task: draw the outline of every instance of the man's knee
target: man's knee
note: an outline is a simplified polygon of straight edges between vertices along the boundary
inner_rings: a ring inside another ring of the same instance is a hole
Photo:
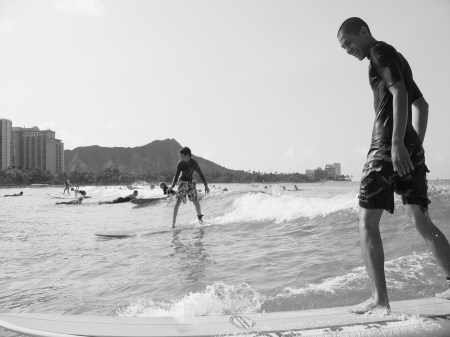
[[[422,209],[421,205],[411,204],[407,204],[406,207],[407,214],[410,220],[415,227],[421,234],[425,234],[434,232],[435,226],[429,217],[428,212]]]
[[[380,220],[383,210],[381,209],[372,209],[360,208],[359,217],[359,226],[360,230],[372,230],[378,228]]]

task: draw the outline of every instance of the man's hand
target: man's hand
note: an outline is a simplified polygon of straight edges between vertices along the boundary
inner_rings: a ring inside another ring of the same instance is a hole
[[[207,186],[209,185],[204,185],[205,189],[205,193],[209,193],[210,191],[209,187]]]
[[[414,171],[414,166],[411,160],[408,152],[406,147],[402,141],[398,143],[392,143],[391,155],[393,166],[393,170],[401,176],[408,175],[413,169]]]

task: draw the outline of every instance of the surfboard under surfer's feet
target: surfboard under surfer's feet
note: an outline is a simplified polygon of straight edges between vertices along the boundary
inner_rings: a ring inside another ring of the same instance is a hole
[[[441,293],[437,293],[436,296],[436,297],[448,300],[450,300],[450,289],[447,290]]]
[[[390,313],[390,309],[389,305],[383,305],[379,303],[376,303],[373,298],[369,298],[369,299],[357,305],[353,306],[348,309],[350,313],[360,314],[373,313],[384,313],[388,314]]]

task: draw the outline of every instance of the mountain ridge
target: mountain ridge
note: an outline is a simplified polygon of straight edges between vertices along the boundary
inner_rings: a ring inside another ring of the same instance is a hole
[[[145,145],[133,147],[103,147],[98,145],[94,145],[74,148],[73,150],[64,150],[64,159],[65,171],[96,172],[110,168],[117,168],[120,172],[129,173],[142,173],[146,172],[159,173],[174,172],[179,159],[179,151],[182,147],[181,144],[174,139],[168,139],[162,140],[155,140]],[[204,173],[232,173],[239,171],[226,168],[213,162],[198,156],[192,155],[193,158],[198,161],[201,168]]]

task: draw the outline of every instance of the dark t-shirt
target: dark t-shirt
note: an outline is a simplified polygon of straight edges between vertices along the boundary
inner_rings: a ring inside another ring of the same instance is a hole
[[[413,102],[423,95],[414,81],[411,69],[406,59],[390,45],[384,42],[378,42],[370,49],[369,56],[370,63],[369,68],[369,80],[374,96],[375,119],[372,136],[372,146],[383,145],[389,145],[392,143],[393,123],[393,97],[388,88],[398,81],[403,81],[408,94],[408,115],[404,141],[407,148],[420,141],[417,134],[412,125],[411,107]]]
[[[186,162],[182,160],[179,161],[177,165],[177,169],[172,185],[176,185],[175,184],[178,180],[178,178],[181,172],[181,175],[180,180],[183,181],[187,181],[189,182],[193,180],[193,175],[195,170],[199,175],[204,184],[206,184],[206,181],[204,176],[198,164],[195,160],[191,158],[188,162]]]

